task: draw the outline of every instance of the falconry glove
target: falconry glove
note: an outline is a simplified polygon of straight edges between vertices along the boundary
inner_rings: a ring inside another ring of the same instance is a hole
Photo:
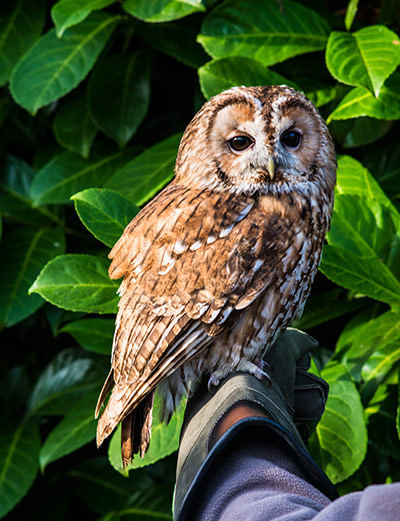
[[[174,504],[174,519],[185,520],[184,513],[187,505],[195,495],[198,484],[204,474],[221,451],[244,429],[253,426],[265,430],[265,435],[278,437],[282,446],[304,460],[312,483],[329,497],[336,497],[336,492],[330,481],[309,456],[305,444],[309,435],[308,422],[318,422],[324,410],[329,388],[325,381],[307,372],[311,360],[310,351],[318,345],[317,341],[308,335],[290,327],[285,334],[281,335],[265,356],[266,365],[270,367],[270,382],[266,379],[260,380],[252,375],[244,373],[235,373],[225,378],[220,385],[210,392],[205,384],[190,397],[186,411],[182,431],[178,458],[176,486]],[[237,421],[215,442],[213,434],[220,423],[227,413],[242,403],[261,413]]]

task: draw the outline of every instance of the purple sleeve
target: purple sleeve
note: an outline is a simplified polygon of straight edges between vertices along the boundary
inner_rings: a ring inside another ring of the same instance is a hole
[[[325,521],[397,521],[400,517],[400,484],[370,486],[362,492],[356,492],[332,501],[307,481],[302,469],[301,461],[295,461],[280,445],[265,439],[253,438],[247,440],[239,439],[235,440],[221,458],[217,459],[202,480],[196,492],[196,500],[192,499],[190,519],[197,521],[258,521],[274,519],[274,521],[300,521],[304,520]]]

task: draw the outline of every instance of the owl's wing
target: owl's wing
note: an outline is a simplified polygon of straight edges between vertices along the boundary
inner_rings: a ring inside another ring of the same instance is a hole
[[[111,252],[110,276],[114,278],[125,277],[119,289],[120,297],[110,377],[99,400],[99,407],[114,383],[113,393],[99,422],[100,443],[141,400],[152,391],[159,381],[171,374],[186,361],[200,352],[222,330],[237,311],[250,305],[267,286],[273,283],[290,245],[296,248],[295,229],[290,233],[284,219],[260,207],[256,198],[216,193],[209,190],[189,190],[172,184],[138,214],[128,227]]]

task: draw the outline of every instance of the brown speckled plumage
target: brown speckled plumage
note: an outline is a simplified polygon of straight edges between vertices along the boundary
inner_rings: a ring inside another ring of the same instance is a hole
[[[272,87],[238,87],[220,94],[206,103],[188,126],[182,139],[176,163],[175,179],[135,217],[111,252],[110,278],[122,278],[111,370],[98,401],[97,415],[108,393],[112,390],[110,399],[99,420],[97,438],[99,445],[122,420],[122,464],[127,465],[136,452],[145,453],[149,444],[154,390],[158,384],[165,403],[166,417],[170,416],[183,395],[205,374],[213,384],[231,372],[241,370],[261,376],[260,361],[267,348],[302,310],[319,263],[324,237],[329,225],[333,202],[336,164],[332,142],[325,124],[309,100],[299,93],[285,86]],[[254,142],[248,150],[234,151],[227,141],[237,135],[250,137]],[[292,149],[281,142],[281,137],[288,129],[301,133],[300,147]]]

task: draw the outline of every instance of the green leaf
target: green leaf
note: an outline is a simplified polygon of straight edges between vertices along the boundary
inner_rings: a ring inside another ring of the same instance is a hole
[[[107,355],[111,354],[115,324],[115,321],[111,319],[89,318],[82,320],[78,320],[68,323],[61,328],[58,332],[59,333],[65,332],[71,334],[78,343],[87,350]]]
[[[97,129],[94,123],[88,107],[86,96],[81,96],[72,99],[66,100],[57,112],[54,119],[53,130],[58,143],[69,150],[78,154],[85,158],[89,158],[90,148],[97,132]]]
[[[26,227],[21,229],[15,229],[12,233],[5,236],[0,247],[0,328],[9,327],[29,316],[43,304],[43,300],[37,295],[28,295],[28,289],[35,279],[43,265],[50,259],[64,251],[64,237],[61,229],[37,228]]]
[[[337,95],[337,85],[333,85],[319,81],[315,79],[305,78],[296,78],[297,83],[301,87],[296,87],[296,85],[292,82],[288,84],[299,90],[303,91],[316,107],[320,107],[325,105],[336,99]]]
[[[362,377],[364,382],[361,388],[361,396],[364,403],[368,403],[370,399],[374,394],[378,387],[390,377],[393,368],[398,365],[400,358],[400,315],[397,316],[398,324],[398,335],[397,340],[387,345],[380,350],[373,353],[368,359],[364,365],[362,371]]]
[[[2,162],[0,180],[0,212],[4,215],[14,220],[25,224],[39,226],[48,225],[53,222],[58,223],[60,220],[55,208],[47,207],[43,207],[35,209],[32,206],[33,202],[30,196],[30,191],[32,182],[36,176],[36,172],[26,163],[22,160],[10,155],[6,155]]]
[[[345,18],[345,26],[348,31],[350,30],[352,24],[357,13],[359,0],[350,0],[347,7]]]
[[[75,349],[66,349],[57,354],[46,367],[42,372],[31,394],[27,407],[27,411],[30,416],[36,415],[40,416],[57,415],[63,415],[73,406],[82,395],[87,393],[95,385],[98,389],[98,382],[96,382],[96,374],[92,360],[86,356],[84,356]]]
[[[322,273],[335,283],[353,291],[389,304],[396,310],[400,304],[399,297],[399,283],[385,266],[382,265],[377,257],[369,259],[367,265],[365,258],[349,251],[343,248],[326,245],[323,252],[323,256],[320,267]]]
[[[174,172],[174,166],[179,143],[181,138],[181,134],[176,134],[148,149],[139,155],[115,173],[104,185],[107,188],[114,189],[122,193],[124,196],[140,206],[153,197],[166,183],[172,179]]]
[[[213,58],[220,58],[232,56],[240,56],[254,59],[267,66],[275,64],[297,55],[324,49],[326,44],[329,28],[326,22],[315,12],[297,3],[284,0],[279,3],[274,0],[266,0],[261,3],[257,0],[249,0],[245,2],[238,0],[227,0],[215,8],[205,19],[198,40]]]
[[[393,222],[391,214],[380,202],[360,196],[348,195],[341,195],[336,197],[335,206],[335,212],[331,229],[328,235],[328,244],[343,247],[360,255],[364,255],[367,259],[373,252],[378,255],[381,262],[387,263],[392,256],[393,242],[396,236],[396,226]]]
[[[108,261],[94,256],[82,254],[60,255],[49,262],[43,269],[34,283],[29,290],[30,293],[39,293],[44,299],[61,308],[74,311],[83,311],[91,313],[116,313],[118,298],[116,294],[118,283],[109,279],[107,272],[109,263]]]
[[[365,299],[351,299],[348,293],[340,289],[335,289],[316,295],[312,295],[308,298],[301,318],[295,320],[292,324],[293,327],[306,330],[353,311],[357,310],[366,306]]]
[[[193,13],[204,11],[205,9],[201,0],[153,0],[150,2],[147,0],[126,0],[123,4],[123,8],[130,14],[135,17],[146,22],[165,22],[181,18]]]
[[[124,54],[111,54],[100,62],[91,76],[88,89],[88,96],[90,109],[95,122],[104,133],[117,142],[121,149],[127,143],[135,132],[146,115],[150,97],[150,62],[149,55],[142,50],[134,53]]]
[[[13,98],[20,105],[33,114],[42,107],[58,99],[76,87],[88,74],[119,20],[120,17],[105,13],[94,13],[86,20],[77,26],[70,29],[65,33],[62,39],[58,39],[54,29],[51,30],[39,39],[22,58],[12,72],[10,88]]]
[[[377,201],[388,209],[393,211],[394,217],[398,212],[394,209],[393,205],[375,179],[368,170],[358,161],[352,157],[347,155],[343,155],[338,158],[337,180],[336,191],[336,195],[357,195],[373,199]]]
[[[368,361],[371,356],[375,353],[379,354],[385,351],[387,347],[398,346],[400,342],[400,315],[389,311],[377,317],[361,323],[343,331],[339,338],[336,348],[337,353],[336,355],[354,378],[361,382],[362,375],[361,370]],[[365,373],[366,379],[369,379],[367,373]]]
[[[97,387],[84,395],[77,401],[75,405],[65,416],[50,433],[40,451],[39,461],[42,472],[48,464],[76,450],[95,438],[97,422],[94,417],[94,411],[96,404],[97,398],[101,388]]]
[[[139,208],[117,192],[107,189],[98,189],[94,188],[82,191],[72,196],[75,204],[75,208],[81,220],[88,230],[98,239],[108,246],[113,247],[115,243],[121,236],[125,228],[139,211]]]
[[[122,508],[126,514],[130,513],[140,515],[139,519],[150,521],[153,516],[158,519],[170,519],[171,505],[171,500],[173,485],[169,483],[168,476],[163,475],[163,480],[158,480],[156,474],[153,478],[146,470],[136,470],[128,479],[116,473],[105,458],[92,458],[82,463],[70,473],[76,484],[76,490],[84,502],[92,510],[101,514],[105,514],[111,511],[118,511],[122,518],[127,517],[121,513]]]
[[[330,34],[326,51],[326,61],[328,69],[334,78],[343,83],[354,86],[364,87],[377,97],[384,82],[396,69],[400,62],[400,41],[396,34],[383,26],[368,26],[352,34],[334,31]]]
[[[66,29],[79,23],[86,19],[92,11],[103,9],[117,0],[86,0],[83,4],[81,0],[60,0],[51,8],[51,17],[56,27],[57,35],[60,39]]]
[[[361,464],[365,456],[367,448],[367,435],[361,400],[356,388],[350,377],[341,364],[337,363],[329,363],[321,373],[321,377],[328,382],[330,389],[329,396],[323,416],[310,440],[310,450],[312,455],[333,482],[337,483],[344,480],[355,472]]]
[[[378,98],[375,98],[371,92],[363,87],[358,87],[351,90],[342,100],[336,108],[330,115],[327,120],[328,124],[332,120],[338,120],[349,119],[357,117],[368,116],[373,118],[391,120],[400,119],[400,73],[394,73],[382,87]]]
[[[40,447],[40,440],[38,427],[35,421],[24,421],[16,428],[12,423],[6,422],[2,419],[0,431],[0,515],[1,518],[18,503],[30,488],[36,476],[38,469],[38,459]]]
[[[386,194],[392,198],[400,198],[400,147],[396,144],[383,144],[385,145],[372,147],[368,154],[363,158],[363,162],[373,174]]]
[[[196,69],[206,62],[209,58],[197,41],[196,42],[197,31],[187,26],[180,23],[175,23],[154,24],[146,24],[140,28],[140,36],[151,46],[160,51],[169,55],[187,65]]]
[[[38,0],[34,2],[30,0],[17,0],[13,2],[2,2],[0,10],[0,86],[5,84],[8,80],[13,68],[23,54],[27,51],[40,35],[45,21],[46,9],[44,0]]]
[[[153,412],[153,421],[151,437],[149,448],[143,459],[137,456],[128,466],[127,469],[123,469],[121,458],[121,435],[119,427],[112,437],[109,447],[109,459],[111,464],[116,470],[125,475],[127,471],[147,466],[171,454],[177,450],[179,446],[179,437],[184,415],[184,405],[185,401],[183,400],[177,411],[167,426],[162,420],[162,399],[156,394]]]
[[[64,203],[69,202],[71,196],[76,193],[89,187],[100,187],[120,168],[136,155],[138,149],[132,149],[123,151],[113,152],[109,150],[102,150],[93,154],[92,159],[85,159],[77,155],[70,152],[64,152],[51,159],[38,173],[35,178],[31,188],[31,196],[34,201],[34,206],[37,206],[49,203]]]
[[[349,156],[341,156],[338,160],[338,164],[336,194],[352,195],[365,197],[371,200],[371,205],[377,210],[376,217],[378,223],[379,221],[378,213],[380,213],[379,206],[376,206],[376,201],[391,213],[389,220],[393,222],[387,226],[391,229],[395,228],[396,233],[393,232],[392,241],[391,254],[387,259],[387,264],[391,271],[400,279],[400,266],[398,260],[400,249],[400,217],[399,213],[393,204],[386,195],[374,178],[364,166],[353,158]],[[371,234],[375,233],[372,224]]]
[[[239,57],[225,58],[212,61],[207,63],[198,70],[201,89],[204,95],[207,99],[223,91],[235,86],[243,86],[285,84],[298,88],[294,83],[275,72],[267,68],[261,63],[249,58]]]
[[[399,223],[394,223],[391,212],[378,201],[361,196],[349,195],[338,195],[336,199],[330,231],[327,236],[328,244],[324,249],[320,269],[329,278],[338,284],[357,293],[363,294],[380,301],[388,303],[395,309],[400,306],[400,283],[390,269],[392,265],[396,269],[395,264],[398,252],[399,238],[395,230]]]
[[[388,133],[394,125],[394,121],[381,120],[377,120],[373,118],[365,117],[361,117],[353,119],[331,122],[330,129],[332,132],[332,123],[336,125],[341,125],[345,129],[349,129],[342,137],[337,139],[343,148],[354,148],[366,145],[374,142],[380,139]],[[334,141],[336,137],[333,135]]]
[[[385,259],[388,267],[399,280],[400,278],[400,267],[398,262],[398,258],[400,251],[400,214],[372,176],[360,163],[349,156],[342,156],[338,162],[338,174],[336,194],[353,195],[360,197],[365,197],[368,199],[367,206],[369,205],[374,217],[377,226],[382,226],[382,219],[386,221],[386,230],[379,231],[374,230],[374,224],[369,224],[371,234],[382,237],[386,236],[385,242],[390,245],[390,251],[385,253],[379,252]],[[364,223],[364,232],[368,242],[367,232],[368,224]],[[363,220],[361,217],[359,222],[355,224],[359,227]],[[392,230],[392,235],[390,238],[390,230]]]
[[[365,411],[367,419],[367,423],[369,436],[369,442],[378,452],[381,458],[383,454],[400,461],[400,450],[399,437],[396,428],[396,424],[395,420],[398,406],[398,386],[392,385],[381,385],[378,389]]]

